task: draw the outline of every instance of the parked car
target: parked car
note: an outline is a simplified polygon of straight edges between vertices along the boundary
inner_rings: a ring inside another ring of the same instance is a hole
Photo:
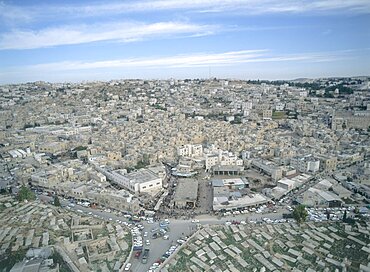
[[[132,264],[131,263],[127,263],[124,270],[127,271],[129,271],[131,267]]]
[[[140,250],[136,252],[134,256],[134,258],[139,259],[140,256],[142,252],[141,250]]]

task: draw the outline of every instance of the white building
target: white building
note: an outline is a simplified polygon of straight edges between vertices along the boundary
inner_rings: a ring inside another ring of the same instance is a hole
[[[137,171],[127,174],[126,176],[129,180],[130,185],[130,189],[136,192],[141,193],[149,193],[151,192],[160,190],[162,187],[162,179],[153,172],[151,170],[145,169],[141,169]]]
[[[179,156],[192,157],[198,157],[203,156],[203,148],[201,144],[191,145],[193,144],[186,144],[188,145],[184,145],[178,148],[177,149],[177,153]]]
[[[134,193],[149,193],[157,191],[162,188],[162,179],[152,171],[147,169],[141,169],[137,171],[127,174],[126,170],[107,171],[107,170],[99,166],[95,165],[95,169],[106,176],[108,180],[109,180],[115,184]]]
[[[281,102],[280,102],[276,104],[275,107],[276,111],[283,111],[285,107],[285,104]]]
[[[271,178],[275,181],[276,181],[282,178],[282,167],[280,167],[274,164],[273,162],[265,160],[260,159],[256,159],[252,161],[252,165],[256,168],[271,176]]]
[[[291,191],[296,185],[294,181],[290,179],[284,178],[278,181],[277,182],[277,186],[278,186],[288,191]]]
[[[222,165],[224,166],[229,165],[233,165],[242,166],[243,164],[243,160],[238,158],[235,154],[234,156],[231,152],[226,151],[218,150],[218,152],[206,154],[205,162],[206,168],[207,171],[211,169],[213,166],[218,165]]]
[[[309,173],[307,172],[313,173],[318,172],[320,167],[320,160],[318,159],[316,159],[310,155],[303,157],[293,157],[290,161],[290,165],[300,172],[305,173]]]

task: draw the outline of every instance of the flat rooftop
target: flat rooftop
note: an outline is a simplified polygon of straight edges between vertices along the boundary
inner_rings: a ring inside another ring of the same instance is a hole
[[[223,204],[226,199],[225,197],[214,197],[213,202],[213,210],[217,211],[223,209],[228,210],[238,208],[248,207],[263,204],[268,202],[269,200],[268,198],[262,195],[257,193],[258,194],[253,194],[247,195],[237,199],[232,200],[228,200],[228,204],[227,205]]]
[[[137,171],[128,174],[124,176],[129,179],[131,183],[142,183],[154,180],[159,178],[155,173],[147,169],[141,169]]]
[[[194,179],[179,179],[178,182],[175,193],[174,200],[177,201],[185,201],[187,200],[196,201],[198,192],[198,181]]]

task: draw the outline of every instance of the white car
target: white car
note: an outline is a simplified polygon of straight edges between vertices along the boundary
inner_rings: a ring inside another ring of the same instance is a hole
[[[225,225],[228,225],[226,226],[233,224],[229,221],[227,221],[226,220]]]
[[[143,237],[147,237],[148,236],[148,232],[144,232]]]
[[[131,263],[127,263],[124,270],[127,271],[129,271],[131,267],[132,264]]]
[[[149,246],[150,246],[150,240],[146,240],[146,245]]]
[[[195,223],[199,223],[199,220],[198,219],[194,219],[190,222]]]

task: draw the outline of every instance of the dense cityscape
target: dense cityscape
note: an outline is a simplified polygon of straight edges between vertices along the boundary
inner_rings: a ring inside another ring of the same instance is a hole
[[[0,257],[0,271],[84,271],[370,271],[369,209],[370,197],[370,110],[369,77],[299,79],[292,81],[272,81],[219,79],[119,80],[78,83],[54,83],[42,82],[2,85],[0,89],[0,190]]]
[[[106,0],[0,0],[0,272],[370,272],[370,0]]]

